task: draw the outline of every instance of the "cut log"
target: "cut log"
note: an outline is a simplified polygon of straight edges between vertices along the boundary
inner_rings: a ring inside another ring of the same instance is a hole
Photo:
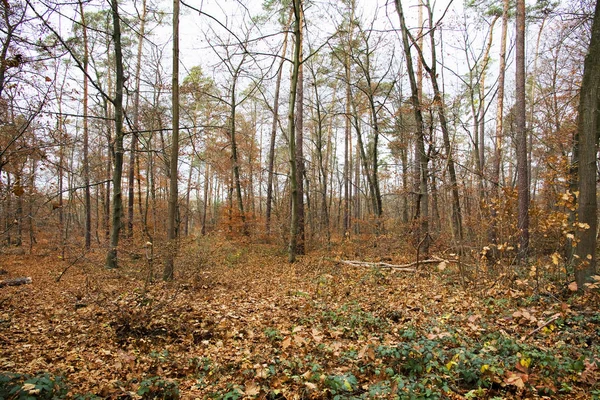
[[[0,288],[7,286],[17,286],[27,284],[31,284],[32,282],[32,278],[30,277],[17,277],[19,278],[8,279],[0,281]]]

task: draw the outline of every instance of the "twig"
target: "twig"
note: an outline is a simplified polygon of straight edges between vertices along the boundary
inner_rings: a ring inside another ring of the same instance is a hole
[[[527,337],[531,336],[542,329],[550,324],[560,317],[562,315],[559,313],[557,313],[555,314],[543,324],[529,333],[527,336]]]
[[[85,253],[76,258],[68,265],[65,268],[62,272],[54,281],[58,283],[66,272],[74,265],[80,260],[83,258],[85,258]]]

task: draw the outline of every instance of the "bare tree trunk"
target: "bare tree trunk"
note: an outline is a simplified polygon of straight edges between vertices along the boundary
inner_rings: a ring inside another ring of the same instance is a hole
[[[298,218],[297,231],[296,254],[305,255],[305,226],[304,187],[305,167],[303,150],[304,136],[303,132],[304,110],[304,91],[303,64],[304,14],[302,1],[300,2],[299,13],[299,23],[300,35],[295,45],[299,47],[299,65],[297,81],[296,106],[295,118],[296,120],[295,126],[296,132],[296,147],[297,181],[297,220]]]
[[[273,198],[273,185],[274,167],[275,147],[277,127],[279,121],[279,117],[278,113],[279,109],[279,105],[280,89],[285,58],[287,52],[288,38],[288,32],[293,14],[291,11],[285,30],[284,40],[282,50],[282,58],[279,66],[276,83],[273,107],[273,119],[271,128],[271,132],[269,148],[268,163],[267,193],[266,200],[266,224],[265,228],[268,236],[271,231],[271,218]]]
[[[447,166],[450,179],[452,198],[452,225],[454,238],[460,242],[463,240],[462,223],[462,218],[460,204],[460,199],[453,155],[446,115],[445,105],[443,100],[443,96],[439,87],[438,81],[436,52],[434,35],[435,31],[432,20],[433,14],[429,0],[426,1],[426,8],[428,13],[430,42],[432,59],[430,66],[426,63],[420,46],[416,47],[424,67],[431,79],[434,93],[434,103],[437,109],[447,158]]]
[[[503,135],[503,113],[505,72],[506,66],[506,48],[508,24],[509,0],[503,0],[502,25],[499,68],[497,102],[495,134],[495,148],[493,172],[492,182],[493,188],[492,198],[494,203],[491,208],[490,242],[493,244],[498,244],[497,219],[497,211],[499,207],[500,190],[500,176],[502,157]]]
[[[89,159],[89,140],[88,117],[88,73],[89,55],[86,20],[82,1],[80,0],[79,3],[81,18],[84,50],[83,63],[84,74],[83,81],[83,164],[84,186],[85,226],[84,231],[85,249],[89,250],[91,246],[91,197]]]
[[[193,174],[193,163],[194,155],[190,155],[190,165],[188,173],[187,188],[186,187],[185,210],[184,234],[185,237],[189,235],[191,208],[190,207],[190,199],[191,185]]]
[[[203,199],[203,206],[202,221],[201,234],[204,235],[206,234],[206,225],[207,215],[209,196],[209,164],[205,162],[205,173]]]
[[[346,90],[345,109],[345,126],[344,149],[344,163],[343,184],[344,190],[343,213],[343,234],[346,235],[349,233],[351,225],[351,215],[350,206],[352,199],[351,169],[352,157],[352,122],[351,109],[352,103],[351,94],[351,61],[350,57],[353,37],[353,31],[354,25],[352,22],[355,14],[355,1],[350,1],[350,20],[347,39],[347,46],[344,64]]]
[[[575,257],[575,277],[579,290],[585,290],[585,284],[590,282],[596,270],[597,224],[597,161],[598,141],[600,133],[600,12],[600,2],[596,2],[591,40],[584,66],[584,74],[581,88],[576,146],[578,147],[578,186],[579,190],[578,211],[577,247]]]
[[[31,170],[29,180],[29,203],[27,219],[28,219],[29,243],[29,254],[32,254],[33,246],[37,241],[35,237],[34,210],[35,196],[35,174],[37,166],[36,158],[32,156],[31,161]]]
[[[120,19],[118,7],[118,0],[111,0],[112,15],[113,23],[113,39],[115,55],[116,75],[116,80],[115,97],[112,101],[114,108],[115,138],[115,144],[113,178],[112,226],[109,247],[106,259],[106,267],[112,269],[118,267],[118,256],[117,252],[122,221],[122,189],[121,185],[124,149],[123,148],[123,96],[124,78],[123,61],[121,43],[121,38]]]
[[[172,280],[174,275],[174,261],[176,254],[177,224],[178,184],[179,132],[179,0],[173,0],[173,53],[172,76],[172,134],[170,158],[170,185],[168,207],[168,215],[167,236],[169,249],[168,249],[163,272],[163,280],[168,281]]]
[[[527,256],[529,244],[529,189],[528,166],[527,147],[525,88],[525,0],[517,0],[516,27],[516,97],[515,110],[516,130],[515,135],[516,139],[518,182],[517,186],[518,190],[518,226],[520,234],[520,244],[519,255],[522,260]]]
[[[485,151],[485,125],[486,103],[486,90],[485,85],[490,56],[489,56],[493,41],[493,30],[496,23],[500,16],[496,15],[490,24],[488,41],[483,56],[483,64],[481,68],[481,72],[479,88],[479,92],[478,121],[478,128],[480,137],[479,142],[480,143],[479,152],[478,180],[480,200],[481,204],[484,204],[485,200],[485,166],[486,162]]]
[[[137,58],[135,78],[135,89],[133,109],[133,130],[131,138],[131,144],[129,165],[128,178],[128,211],[127,234],[129,238],[133,238],[134,220],[134,195],[135,177],[136,155],[138,142],[140,95],[141,71],[141,62],[143,47],[143,43],[145,32],[146,12],[147,14],[146,4],[146,0],[143,0],[142,7],[142,14],[140,18],[140,23],[137,53]]]
[[[422,112],[418,89],[413,66],[409,40],[409,33],[406,25],[401,2],[400,0],[395,0],[396,9],[401,23],[402,39],[409,79],[411,87],[411,101],[415,117],[417,133],[416,156],[419,161],[419,167],[420,183],[419,192],[417,197],[415,217],[419,222],[419,230],[417,240],[420,245],[419,251],[427,254],[429,249],[429,232],[428,189],[427,185],[428,181],[428,155],[425,151],[424,140],[425,142]]]
[[[291,217],[288,253],[288,261],[291,263],[296,261],[298,225],[298,180],[303,178],[298,175],[296,159],[297,154],[296,149],[296,143],[295,110],[301,54],[301,33],[302,13],[301,9],[302,5],[302,0],[293,0],[294,22],[294,44],[293,67],[291,76],[290,95],[288,115],[288,128],[290,175]]]
[[[236,98],[237,82],[241,67],[241,63],[234,72],[231,94],[230,133],[231,151],[233,184],[235,189],[238,210],[243,224],[243,232],[246,236],[249,232],[247,226],[242,193],[241,188],[240,173],[239,160],[237,148],[236,129]]]

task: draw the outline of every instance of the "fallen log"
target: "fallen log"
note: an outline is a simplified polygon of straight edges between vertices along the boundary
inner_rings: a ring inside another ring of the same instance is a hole
[[[0,288],[7,286],[17,286],[27,284],[31,284],[32,282],[32,278],[30,277],[17,277],[19,278],[8,279],[0,281]]]
[[[413,267],[422,264],[426,264],[439,263],[445,261],[440,259],[428,259],[426,260],[417,261],[406,264],[402,264],[398,265],[381,262],[368,262],[352,260],[336,260],[336,262],[352,266],[359,267],[365,267],[382,268],[391,269],[396,271],[409,272],[416,272],[416,268]]]

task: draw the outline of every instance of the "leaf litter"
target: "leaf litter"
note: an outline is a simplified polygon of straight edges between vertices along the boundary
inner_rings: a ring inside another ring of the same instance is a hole
[[[269,399],[454,398],[594,398],[600,393],[598,293],[576,296],[568,290],[535,291],[532,284],[498,284],[484,279],[461,285],[451,264],[424,266],[416,273],[344,265],[316,252],[290,266],[277,246],[221,243],[222,239],[213,239],[215,243],[189,246],[178,260],[176,282],[146,282],[147,266],[143,261],[125,260],[121,269],[109,271],[102,268],[102,255],[93,253],[56,282],[66,263],[48,256],[3,255],[2,264],[11,276],[31,275],[34,284],[0,289],[0,369],[3,373],[38,374],[45,371],[68,380],[70,398],[82,395],[116,399],[135,398],[164,398],[168,385],[177,386],[177,398]]]

